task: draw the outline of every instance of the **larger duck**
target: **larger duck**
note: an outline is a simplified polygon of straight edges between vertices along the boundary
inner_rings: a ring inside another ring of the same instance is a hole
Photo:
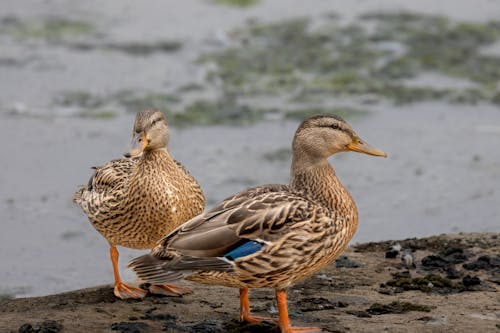
[[[181,164],[172,158],[168,149],[169,137],[169,129],[163,113],[158,110],[147,109],[138,113],[134,122],[133,148],[128,157],[112,160],[101,167],[97,167],[88,184],[78,189],[74,196],[74,200],[87,215],[93,226],[106,238],[110,245],[110,252],[115,278],[114,294],[119,298],[143,298],[147,292],[142,289],[127,285],[121,280],[118,268],[118,245],[135,249],[152,249],[162,237],[186,221],[203,212],[205,205],[205,198],[198,183]],[[152,286],[150,290],[155,293],[163,293],[179,295],[190,291],[186,289],[166,284]]]
[[[332,115],[318,115],[307,119],[298,127],[293,140],[293,154],[290,185],[265,185],[249,189],[226,199],[209,211],[192,219],[165,237],[151,253],[135,259],[128,264],[142,280],[152,283],[161,283],[182,278],[207,284],[240,288],[240,318],[244,321],[253,322],[265,319],[250,315],[248,288],[275,288],[279,313],[278,324],[282,332],[314,332],[322,330],[316,327],[294,328],[289,321],[286,302],[286,290],[292,284],[318,271],[333,261],[344,249],[355,233],[358,222],[358,213],[355,203],[346,188],[341,184],[327,158],[335,153],[349,150],[376,156],[387,156],[384,152],[365,143],[342,118]]]

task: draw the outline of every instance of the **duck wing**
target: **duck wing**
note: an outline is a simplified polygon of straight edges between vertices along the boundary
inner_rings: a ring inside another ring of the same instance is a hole
[[[125,194],[128,184],[128,180],[131,173],[139,158],[123,158],[110,161],[100,167],[92,167],[96,170],[90,178],[88,184],[80,187],[75,193],[72,200],[79,205],[90,218],[98,214],[98,211],[113,211],[113,209]]]
[[[100,167],[96,167],[94,173],[91,177],[88,184],[89,190],[93,190],[102,192],[114,189],[119,189],[123,188],[131,173],[134,166],[137,164],[138,158],[122,158],[113,160]]]
[[[195,271],[234,271],[234,260],[256,253],[272,243],[282,241],[288,237],[292,228],[299,227],[299,223],[309,221],[324,215],[321,206],[298,193],[291,192],[288,187],[281,185],[273,185],[265,188],[261,187],[248,190],[225,200],[213,209],[189,221],[175,230],[163,239],[158,246],[153,249],[151,253],[132,260],[129,265],[141,279],[153,283],[160,283],[177,279],[191,274]]]
[[[153,252],[161,257],[162,249],[174,249],[188,255],[203,257],[221,256],[241,240],[244,236],[251,238],[250,233],[243,233],[242,229],[250,230],[250,225],[258,223],[256,219],[270,213],[273,208],[273,200],[269,196],[277,197],[289,192],[288,186],[271,184],[252,188],[238,193],[224,200],[209,211],[194,218],[179,227],[160,241],[160,245]],[[273,209],[278,210],[277,206]],[[260,227],[255,226],[258,230]]]

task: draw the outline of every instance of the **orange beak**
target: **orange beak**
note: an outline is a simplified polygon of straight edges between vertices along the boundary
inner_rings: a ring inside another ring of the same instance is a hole
[[[352,142],[347,145],[346,149],[353,151],[370,155],[377,156],[387,157],[387,154],[383,151],[379,149],[369,145],[363,141],[358,137],[355,137]]]
[[[142,133],[138,133],[134,134],[132,142],[132,147],[129,154],[131,158],[140,155],[148,145],[148,141],[144,132],[140,132]]]

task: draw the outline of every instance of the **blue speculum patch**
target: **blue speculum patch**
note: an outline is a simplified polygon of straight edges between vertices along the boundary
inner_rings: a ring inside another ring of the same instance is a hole
[[[234,260],[238,258],[247,256],[256,252],[260,250],[263,246],[263,245],[255,241],[249,240],[247,240],[247,241],[236,248],[232,250],[228,253],[223,256],[226,258],[232,260]]]

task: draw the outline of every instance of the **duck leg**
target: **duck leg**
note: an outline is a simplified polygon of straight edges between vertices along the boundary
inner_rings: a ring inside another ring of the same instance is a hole
[[[136,299],[140,299],[145,297],[147,293],[146,291],[142,289],[129,286],[121,281],[121,279],[118,268],[118,263],[119,253],[115,245],[111,245],[110,250],[111,261],[112,261],[115,280],[114,293],[118,298],[124,299],[131,298]]]
[[[252,316],[250,312],[249,301],[248,292],[249,294],[249,289],[247,288],[240,288],[240,320],[243,321],[252,323],[254,322],[269,321],[273,322],[277,322],[277,319],[262,317]]]
[[[309,333],[320,332],[323,330],[318,327],[291,327],[288,314],[286,296],[286,290],[276,290],[276,298],[278,307],[279,315],[279,326],[282,333]]]

